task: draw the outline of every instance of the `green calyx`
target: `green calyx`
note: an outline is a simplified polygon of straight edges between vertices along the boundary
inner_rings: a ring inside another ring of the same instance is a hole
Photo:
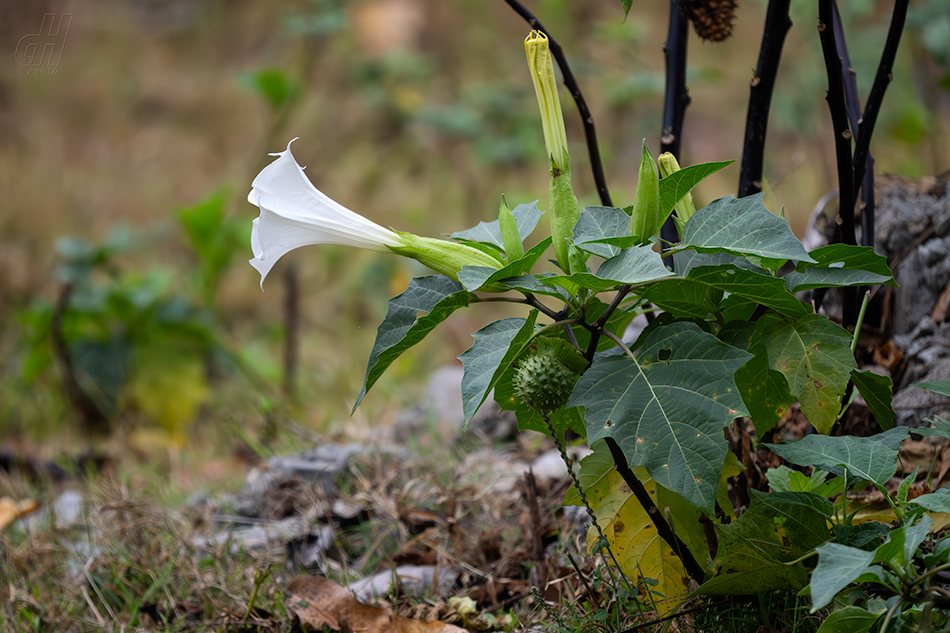
[[[499,210],[499,227],[501,234],[506,255],[509,262],[514,262],[524,257],[524,249],[518,229],[516,220],[504,196],[503,195]]]
[[[648,148],[644,139],[639,171],[637,187],[632,207],[630,234],[637,239],[640,244],[646,244],[655,236],[659,229],[659,173],[657,163]]]
[[[465,266],[477,266],[499,269],[503,266],[499,260],[484,252],[466,245],[439,239],[423,237],[408,233],[396,231],[399,238],[406,246],[388,247],[395,253],[415,259],[426,266],[453,279],[458,280],[457,274]]]

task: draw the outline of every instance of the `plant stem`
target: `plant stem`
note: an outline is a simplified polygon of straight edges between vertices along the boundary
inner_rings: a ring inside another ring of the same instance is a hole
[[[606,567],[613,583],[616,584],[616,579],[606,556],[602,550],[606,549],[615,567],[626,585],[628,590],[632,591],[629,581],[623,572],[611,549],[592,508],[587,499],[586,494],[572,466],[572,462],[567,454],[562,438],[557,435],[548,414],[542,412],[542,417],[552,437],[567,468],[573,484],[577,490],[583,504],[598,534],[599,540],[606,545],[600,551]]]
[[[683,121],[685,116],[685,111],[691,100],[686,83],[686,67],[688,32],[689,23],[685,11],[685,0],[671,0],[668,37],[664,47],[666,66],[666,76],[660,153],[669,152],[679,159],[681,146]],[[679,237],[671,215],[661,229],[661,238],[669,243],[679,242]],[[672,265],[672,258],[667,258],[667,265]]]
[[[818,29],[828,81],[828,92],[826,98],[829,106],[834,134],[839,196],[839,231],[840,241],[845,244],[856,245],[855,222],[854,210],[855,202],[851,147],[852,133],[849,127],[841,60],[836,44],[833,26],[833,0],[819,0],[819,24]],[[851,288],[842,288],[842,324],[846,329],[855,323],[857,312],[856,290]]]
[[[866,311],[869,301],[870,291],[865,291],[864,296],[857,319],[850,348],[853,355],[855,352]]]
[[[611,303],[597,321],[593,325],[595,329],[591,333],[591,337],[585,356],[589,363],[593,361],[593,357],[596,351],[602,333],[605,326],[609,319],[619,306],[622,301],[632,289],[632,285],[624,285],[619,288],[617,293]]]
[[[551,53],[561,70],[565,85],[571,94],[580,113],[585,133],[592,173],[602,205],[609,207],[613,206],[607,186],[593,118],[561,47],[548,31],[534,15],[517,0],[504,0],[508,5],[533,28],[545,34],[548,38]]]
[[[634,494],[650,518],[657,530],[660,537],[671,547],[673,551],[680,559],[690,577],[700,583],[704,580],[704,570],[697,562],[686,544],[678,537],[672,531],[643,485],[635,475],[627,463],[626,457],[617,442],[611,437],[605,437],[605,441],[610,451],[618,472]]]
[[[789,15],[790,0],[770,0],[768,6],[758,60],[754,75],[751,81],[750,94],[740,175],[738,195],[742,197],[760,192],[762,188],[763,165],[765,145],[771,100],[786,35],[792,24]]]

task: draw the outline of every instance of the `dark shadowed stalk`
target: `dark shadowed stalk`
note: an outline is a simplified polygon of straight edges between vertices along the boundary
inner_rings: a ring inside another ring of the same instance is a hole
[[[690,577],[700,584],[704,581],[705,572],[693,556],[687,545],[674,533],[647,491],[628,465],[626,457],[623,451],[612,437],[606,437],[605,441],[611,453],[616,469],[648,515],[656,528],[659,536],[666,542],[680,559]]]
[[[895,6],[881,59],[861,118],[859,122],[853,162],[855,186],[861,183],[873,195],[873,161],[870,157],[869,150],[870,142],[886,89],[892,79],[892,69],[903,30],[908,8],[909,0],[897,0]],[[868,214],[865,215],[866,231],[873,235],[873,204],[872,206],[870,231],[867,230]],[[870,173],[870,178],[865,177]]]
[[[763,163],[770,105],[786,35],[792,24],[789,15],[790,0],[770,0],[767,11],[763,35],[755,73],[750,83],[750,93],[740,174],[738,196],[743,197],[762,191]]]
[[[613,206],[607,186],[593,118],[561,47],[550,33],[532,13],[517,0],[505,0],[508,5],[534,29],[543,32],[548,38],[551,52],[562,73],[564,82],[574,100],[582,119],[588,150],[592,173],[602,205],[609,207]]]
[[[686,83],[686,64],[689,21],[685,11],[685,0],[671,0],[668,37],[664,47],[664,53],[666,65],[666,74],[662,131],[660,141],[660,153],[670,152],[679,160],[682,138],[682,128],[686,109],[691,101]],[[661,238],[669,243],[678,242],[679,237],[671,215],[661,228]],[[666,264],[672,268],[672,258],[666,258]]]
[[[841,243],[852,245],[856,245],[855,221],[854,209],[855,205],[854,182],[851,147],[852,132],[849,126],[841,59],[835,39],[833,24],[833,0],[819,0],[819,34],[828,81],[827,99],[831,116],[834,136],[839,195],[839,218],[838,229]],[[842,294],[842,326],[846,328],[853,325],[857,317],[857,294],[854,288],[844,288]]]

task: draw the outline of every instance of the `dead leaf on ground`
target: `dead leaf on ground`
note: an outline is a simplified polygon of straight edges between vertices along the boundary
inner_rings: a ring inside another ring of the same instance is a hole
[[[362,633],[468,633],[465,629],[438,621],[427,623],[393,614],[390,609],[367,605],[360,602],[343,587],[326,578],[310,576],[296,578],[288,587],[289,594],[287,604],[295,612],[302,622],[316,629],[326,626],[335,631]]]
[[[39,503],[31,499],[24,500],[19,502],[7,496],[0,498],[0,529],[2,529],[17,519],[34,511],[39,508]]]

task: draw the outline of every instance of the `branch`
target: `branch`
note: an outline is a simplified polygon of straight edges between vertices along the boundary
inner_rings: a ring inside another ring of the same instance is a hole
[[[593,118],[561,47],[553,37],[534,15],[517,0],[505,0],[506,3],[534,29],[543,32],[548,38],[551,52],[562,73],[565,85],[573,97],[582,119],[589,154],[592,173],[602,204],[609,207],[613,206],[607,186]]]
[[[606,437],[605,441],[610,451],[618,472],[637,498],[657,529],[658,533],[680,559],[690,577],[701,584],[704,579],[704,570],[697,562],[686,544],[676,536],[647,492],[628,465],[626,457],[616,441],[611,437]]]
[[[873,84],[866,103],[863,115],[859,121],[853,164],[854,168],[855,186],[863,180],[866,166],[865,158],[869,156],[869,147],[871,138],[887,87],[893,77],[892,72],[894,62],[904,26],[908,8],[909,0],[896,0],[895,6],[885,45]]]
[[[739,198],[761,192],[765,144],[771,100],[786,35],[792,24],[789,15],[790,0],[769,0],[761,46],[755,73],[751,81],[749,104],[746,125],[739,185]]]
[[[679,159],[682,139],[682,128],[686,109],[691,101],[686,83],[686,64],[689,21],[685,11],[685,0],[671,0],[668,37],[664,47],[666,66],[666,77],[660,153],[669,152]],[[670,244],[680,241],[671,215],[661,228],[661,238]],[[672,266],[672,258],[666,258],[667,265]]]
[[[839,194],[839,220],[838,227],[839,241],[845,244],[856,245],[855,222],[854,209],[855,205],[854,178],[851,149],[852,132],[849,125],[841,58],[835,41],[833,8],[834,0],[819,0],[819,34],[828,80],[828,92],[826,98],[830,110],[834,135]],[[842,326],[846,328],[854,324],[857,317],[857,291],[852,288],[843,288],[841,293],[842,299]]]

